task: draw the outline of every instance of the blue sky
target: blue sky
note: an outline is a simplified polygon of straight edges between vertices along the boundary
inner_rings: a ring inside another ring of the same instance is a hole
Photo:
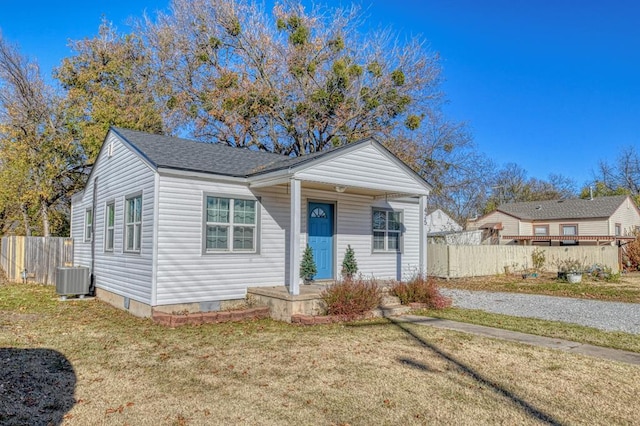
[[[487,0],[483,1],[465,0],[435,1],[427,0],[360,0],[371,26],[390,27],[406,35],[421,35],[428,39],[433,50],[441,54],[445,80],[443,88],[449,101],[446,107],[447,116],[468,122],[479,150],[501,165],[512,161],[520,165],[533,177],[545,178],[551,173],[559,173],[572,178],[580,185],[589,181],[600,160],[612,161],[621,148],[640,145],[640,2],[629,0],[596,1],[592,0]],[[127,18],[165,8],[169,0],[104,0],[59,2],[0,0],[0,28],[7,39],[20,45],[23,53],[38,60],[45,75],[69,53],[67,40],[94,36],[103,14],[123,31],[127,29]]]

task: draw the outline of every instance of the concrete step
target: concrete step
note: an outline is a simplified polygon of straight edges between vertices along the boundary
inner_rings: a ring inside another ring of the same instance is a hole
[[[387,306],[391,306],[400,305],[401,303],[399,298],[388,294],[383,294],[381,298],[380,306],[386,307]]]

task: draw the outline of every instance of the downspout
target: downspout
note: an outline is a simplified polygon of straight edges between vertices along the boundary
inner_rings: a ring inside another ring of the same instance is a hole
[[[91,249],[90,277],[89,293],[91,296],[95,296],[95,276],[94,272],[95,262],[95,252],[96,232],[95,223],[96,225],[97,202],[97,196],[98,176],[94,180],[92,195],[92,228]]]

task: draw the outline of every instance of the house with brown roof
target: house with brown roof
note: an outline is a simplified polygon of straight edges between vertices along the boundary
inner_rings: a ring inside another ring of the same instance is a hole
[[[640,226],[640,211],[630,196],[618,196],[598,197],[590,199],[567,199],[544,201],[510,203],[499,206],[496,210],[468,223],[467,229],[483,230],[483,244],[558,245],[612,245],[635,239],[632,235]]]

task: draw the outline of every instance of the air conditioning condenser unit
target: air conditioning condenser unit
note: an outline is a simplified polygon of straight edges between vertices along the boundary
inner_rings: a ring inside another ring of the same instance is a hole
[[[89,293],[90,280],[89,279],[89,268],[85,267],[58,267],[56,271],[56,292],[64,299],[68,296],[78,296],[83,297]]]

